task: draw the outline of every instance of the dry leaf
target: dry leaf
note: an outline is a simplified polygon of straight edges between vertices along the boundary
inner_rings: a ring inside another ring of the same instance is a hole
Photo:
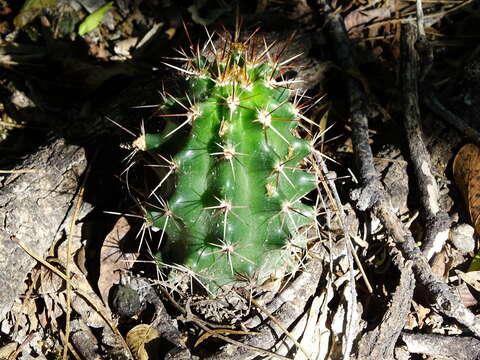
[[[442,278],[445,278],[445,275],[449,273],[446,272],[446,265],[448,260],[448,256],[445,254],[445,250],[442,250],[442,251],[434,255],[432,259],[432,263],[431,267],[434,274]]]
[[[344,20],[345,26],[348,32],[354,28],[353,34],[358,36],[359,32],[364,28],[364,26],[374,21],[378,21],[391,17],[390,9],[386,8],[377,8],[370,10],[356,10],[347,15]]]
[[[427,317],[431,312],[431,309],[423,306],[414,302],[412,304],[415,311],[414,315],[416,315],[417,325],[420,329],[422,328]]]
[[[479,303],[478,302],[468,287],[467,284],[463,283],[455,287],[456,292],[464,306],[469,307],[475,306]]]
[[[461,148],[455,158],[453,165],[453,172],[456,183],[462,195],[466,201],[471,220],[477,234],[480,234],[480,148],[473,144],[467,144]]]
[[[5,359],[9,358],[9,356],[15,352],[18,346],[19,345],[15,342],[10,342],[1,347],[0,348],[0,358]]]
[[[126,254],[122,252],[120,244],[122,240],[129,231],[130,227],[125,217],[120,217],[109,234],[106,237],[101,249],[100,258],[100,273],[98,281],[98,287],[104,304],[108,307],[108,298],[109,292],[113,285],[118,284],[120,281],[121,271],[128,270],[133,265],[133,261],[137,258],[134,254]]]
[[[136,360],[146,360],[150,359],[149,354],[155,355],[157,352],[154,345],[153,347],[147,346],[148,350],[147,352],[146,345],[149,345],[148,343],[160,338],[160,332],[156,329],[146,324],[140,324],[131,329],[128,333],[126,337],[126,342],[130,348],[132,353]],[[153,356],[150,358],[153,359],[157,357]]]
[[[456,270],[458,277],[477,291],[480,291],[480,271],[473,271],[465,273],[459,270]]]

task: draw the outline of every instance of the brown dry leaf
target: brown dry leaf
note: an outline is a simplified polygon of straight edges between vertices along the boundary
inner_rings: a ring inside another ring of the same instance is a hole
[[[16,350],[18,346],[19,345],[15,342],[10,342],[1,347],[0,348],[0,358],[2,359],[6,359],[10,357]]]
[[[430,313],[432,309],[423,306],[414,302],[412,304],[415,311],[417,325],[420,329],[423,327],[425,320]]]
[[[448,258],[446,254],[445,255],[445,250],[442,250],[442,251],[434,255],[432,259],[432,263],[431,267],[433,273],[442,278],[445,278],[446,270],[446,264],[448,260]]]
[[[302,340],[298,339],[305,350],[306,348],[310,359],[320,359],[320,342],[321,338],[320,336],[322,327],[319,323],[319,315],[322,303],[326,297],[326,293],[322,293],[321,296],[316,296],[313,300],[308,313],[308,319],[304,327],[303,335],[301,333],[301,339]],[[303,351],[298,351],[293,360],[308,360],[307,355],[302,352]]]
[[[455,181],[467,204],[472,223],[478,235],[480,232],[480,149],[477,145],[471,144],[464,145],[456,155],[453,165],[453,173]]]
[[[468,287],[466,283],[462,283],[455,287],[455,289],[462,302],[466,307],[470,307],[475,306],[479,303],[478,302]]]
[[[109,292],[113,285],[120,283],[121,272],[130,269],[137,255],[123,253],[121,249],[121,241],[130,230],[130,226],[125,217],[120,217],[117,221],[110,233],[106,237],[101,249],[100,258],[100,273],[98,281],[98,287],[104,304],[108,307],[108,298]]]
[[[357,34],[362,30],[364,26],[373,21],[378,21],[391,17],[390,9],[386,8],[375,8],[377,9],[365,10],[357,10],[352,12],[346,16],[344,21],[347,32],[355,28],[354,34]]]
[[[480,291],[480,271],[472,271],[465,273],[459,270],[455,270],[459,278],[469,285],[477,291]]]
[[[140,324],[131,329],[128,333],[126,337],[126,342],[130,348],[132,353],[136,360],[146,360],[150,359],[149,353],[154,354],[156,353],[155,346],[147,346],[148,350],[147,352],[146,345],[150,345],[148,343],[160,338],[160,332],[156,329],[146,324]],[[156,358],[153,355],[151,358],[152,359]]]

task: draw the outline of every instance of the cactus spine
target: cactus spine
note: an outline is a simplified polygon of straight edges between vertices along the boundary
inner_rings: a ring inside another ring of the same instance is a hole
[[[291,59],[281,62],[280,56],[272,60],[269,46],[259,43],[254,36],[242,42],[237,39],[226,40],[221,48],[216,47],[211,37],[202,51],[197,47],[192,57],[184,56],[185,66],[170,65],[186,77],[188,91],[183,99],[165,95],[167,104],[162,107],[167,124],[162,132],[155,134],[145,134],[135,141],[136,148],[152,153],[159,163],[168,168],[167,176],[175,176],[175,190],[166,201],[161,198],[160,193],[166,177],[161,179],[151,195],[158,203],[148,209],[147,218],[148,224],[161,230],[169,236],[160,253],[163,263],[180,265],[214,288],[233,283],[239,274],[251,276],[260,273],[261,280],[290,257],[289,246],[305,239],[300,229],[315,222],[315,209],[301,202],[302,198],[317,186],[316,175],[300,168],[304,160],[313,150],[312,144],[296,135],[299,124],[308,120],[302,115],[297,100],[289,101],[292,91],[287,88],[289,81],[282,81],[281,76],[285,66]],[[177,137],[186,127],[192,127],[180,149],[175,151],[169,160],[165,154],[181,142]]]

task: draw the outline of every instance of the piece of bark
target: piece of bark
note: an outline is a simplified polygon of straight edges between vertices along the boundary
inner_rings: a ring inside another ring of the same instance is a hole
[[[409,353],[418,353],[441,358],[448,358],[458,360],[475,360],[480,358],[480,341],[472,337],[467,337],[449,336],[437,334],[418,334],[403,332],[401,335],[402,340],[406,343]]]
[[[7,177],[0,186],[0,286],[2,290],[0,294],[0,320],[4,318],[15,300],[25,289],[24,279],[35,264],[35,260],[22,250],[13,239],[17,239],[35,251],[36,254],[42,256],[52,243],[64,225],[68,225],[67,216],[72,206],[74,198],[78,189],[78,181],[87,164],[85,154],[82,148],[72,145],[68,145],[62,140],[58,140],[46,146],[26,158],[23,163],[15,168],[18,172]],[[24,170],[33,170],[28,172]]]
[[[404,326],[410,311],[410,304],[413,297],[413,293],[415,286],[415,282],[412,269],[412,263],[404,260],[397,249],[392,259],[393,263],[398,267],[401,274],[399,283],[393,295],[391,303],[384,315],[379,325],[374,329],[363,335],[359,342],[357,359],[382,360],[394,358],[394,351],[397,340]]]

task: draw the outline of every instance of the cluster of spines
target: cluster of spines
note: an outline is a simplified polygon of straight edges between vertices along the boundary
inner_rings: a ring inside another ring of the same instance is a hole
[[[292,92],[288,87],[293,80],[283,80],[282,75],[286,65],[297,56],[281,62],[282,50],[273,59],[270,53],[272,46],[263,41],[264,50],[257,54],[257,42],[253,41],[255,32],[245,41],[238,41],[239,33],[232,39],[223,38],[223,45],[218,50],[209,32],[205,48],[191,46],[192,56],[180,49],[184,66],[167,65],[186,75],[189,91],[182,100],[164,93],[167,112],[159,116],[167,119],[164,131],[156,134],[144,134],[133,143],[136,148],[145,151],[152,151],[167,172],[150,194],[158,203],[146,213],[149,224],[167,234],[169,239],[162,252],[163,262],[176,264],[195,273],[210,283],[220,287],[230,282],[239,274],[251,274],[263,269],[277,266],[285,261],[280,252],[306,238],[300,229],[306,225],[315,223],[315,209],[300,202],[305,194],[316,188],[316,175],[300,168],[301,163],[314,149],[314,144],[298,137],[296,133],[299,124],[309,133],[304,123],[314,124],[302,114],[301,96],[295,95],[293,102],[288,102]],[[180,150],[169,159],[156,153],[157,148],[168,152],[168,145],[173,135],[190,125],[191,130]],[[167,202],[159,195],[166,178],[172,175],[176,176],[176,189]],[[181,118],[180,123],[174,122],[172,118]]]

